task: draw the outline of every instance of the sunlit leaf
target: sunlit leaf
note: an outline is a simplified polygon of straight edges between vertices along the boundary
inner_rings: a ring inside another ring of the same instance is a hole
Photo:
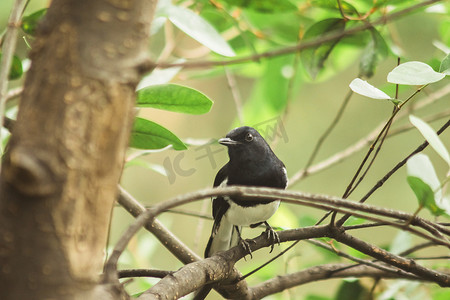
[[[445,74],[440,73],[436,72],[428,65],[422,62],[412,61],[401,64],[395,68],[388,74],[387,79],[388,82],[396,84],[415,85],[423,85],[428,84],[439,81],[445,77]]]
[[[167,129],[158,124],[148,120],[142,118],[136,117],[131,134],[130,147],[141,149],[158,149],[163,148],[171,144],[175,150],[183,150],[187,149],[186,145],[175,135]]]
[[[334,47],[338,42],[339,42],[340,38],[330,42],[324,43],[316,47],[306,49],[301,52],[301,59],[303,64],[308,72],[312,78],[315,78],[318,73],[323,67],[326,60],[330,54]],[[327,35],[331,33],[338,33],[344,31],[346,22],[342,19],[336,18],[329,19],[323,20],[312,25],[306,32],[302,41],[306,41],[318,38],[322,38]]]
[[[23,17],[21,27],[24,32],[33,36],[36,34],[36,30],[37,26],[40,21],[45,15],[47,11],[46,7],[43,9],[39,10],[27,16]]]
[[[442,60],[439,71],[444,74],[446,75],[450,75],[450,53]]]
[[[417,198],[420,206],[425,207],[434,215],[442,215],[446,211],[437,204],[441,202],[442,192],[440,183],[430,159],[425,154],[419,153],[410,158],[407,163],[407,181]]]
[[[229,57],[236,55],[233,50],[229,45],[217,31],[214,27],[204,20],[203,18],[187,8],[171,5],[166,10],[167,16],[170,21],[181,30],[211,50],[221,55]]]
[[[374,99],[386,100],[390,100],[392,98],[391,97],[387,95],[387,94],[375,87],[371,85],[366,81],[363,80],[359,78],[356,78],[351,82],[349,86],[354,92],[367,97]]]
[[[409,117],[410,122],[417,128],[430,145],[447,163],[450,167],[450,156],[445,146],[437,134],[430,125],[425,122],[419,118],[411,115]]]
[[[259,12],[268,13],[284,12],[289,11],[293,11],[298,8],[288,0],[260,0],[256,1],[240,0],[227,0],[223,2],[225,2],[232,5],[240,7],[254,10]]]
[[[335,0],[312,0],[311,2],[312,6],[315,6],[328,9],[333,11],[338,12],[339,10],[338,2]],[[341,9],[342,7],[344,13],[347,14],[357,14],[357,11],[354,6],[349,3],[345,1],[341,1]]]
[[[137,106],[142,107],[149,107],[183,113],[196,114],[202,114],[207,112],[210,110],[213,103],[209,98],[202,93],[192,88],[174,84],[166,84],[162,85],[155,85],[147,87],[138,91],[137,96]]]

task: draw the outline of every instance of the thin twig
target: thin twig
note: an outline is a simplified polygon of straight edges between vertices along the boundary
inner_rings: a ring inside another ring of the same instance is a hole
[[[340,107],[338,112],[333,120],[325,131],[320,137],[317,142],[312,153],[309,158],[303,170],[303,174],[300,176],[303,176],[308,173],[309,168],[313,162],[320,149],[322,145],[325,140],[336,126],[339,121],[341,118],[350,99],[353,94],[353,90],[349,90],[349,91],[345,97],[343,102]]]
[[[380,131],[383,127],[385,123],[382,123],[366,136],[344,150],[310,167],[306,173],[304,168],[296,172],[289,180],[290,187],[292,187],[307,176],[314,174],[327,169],[332,166],[340,162],[354,154],[373,142]],[[444,97],[450,93],[450,85],[447,85],[426,97],[424,100],[417,103],[414,108],[417,110],[425,107]],[[400,129],[395,129],[390,132],[387,137],[390,137],[401,132]],[[403,110],[398,115],[397,120],[408,115],[407,111]]]
[[[424,149],[428,146],[428,142],[426,141],[425,141],[418,147],[406,157],[401,161],[390,171],[381,179],[377,182],[367,194],[361,198],[359,202],[363,203],[379,188],[399,169],[406,163],[408,159],[417,153],[421,152]],[[448,126],[450,126],[450,121],[449,119],[437,132],[438,136],[439,135],[444,131],[445,131]],[[345,215],[337,222],[337,226],[342,226],[346,220],[351,216],[349,215]]]
[[[388,266],[378,264],[374,262],[367,260],[361,259],[350,255],[344,252],[337,250],[336,252],[336,249],[322,242],[316,240],[311,239],[307,240],[306,241],[306,242],[322,248],[327,250],[337,255],[358,263],[359,264],[355,265],[353,267],[358,265],[361,264],[369,266],[386,272],[399,273],[403,276],[406,276],[410,274],[396,268],[395,269],[387,267]],[[351,268],[352,266],[350,266],[346,268]]]
[[[119,278],[140,277],[147,277],[162,278],[173,273],[173,271],[169,271],[153,269],[125,269],[123,270],[118,270],[118,276]]]
[[[233,73],[227,68],[226,67],[224,68],[228,86],[232,94],[236,109],[239,122],[241,126],[244,125],[243,111],[242,104],[242,98]]]
[[[376,246],[361,240],[344,232],[340,231],[336,228],[335,231],[334,239],[350,247],[384,262],[397,267],[405,271],[410,272],[424,279],[436,282],[443,287],[450,286],[450,277],[446,274],[426,268],[414,262],[414,260],[401,257]]]
[[[185,264],[202,259],[168,230],[162,223],[156,219],[151,223],[146,223],[145,228],[153,234],[161,243],[165,247],[178,259]],[[121,187],[119,185],[119,190],[118,203],[128,211],[132,216],[137,217],[147,210],[144,207],[126,191]]]

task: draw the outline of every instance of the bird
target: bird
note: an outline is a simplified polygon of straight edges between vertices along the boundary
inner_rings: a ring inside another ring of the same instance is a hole
[[[219,170],[215,178],[213,186],[218,187],[235,186],[233,185],[267,187],[285,189],[288,183],[287,171],[285,165],[274,153],[269,145],[256,129],[248,126],[243,126],[231,130],[225,137],[217,141],[228,148],[229,161]],[[275,244],[279,242],[278,235],[268,223],[267,221],[278,209],[280,201],[272,198],[264,199],[251,199],[234,196],[217,196],[212,199],[212,212],[214,221],[210,237],[205,250],[205,258],[210,257],[217,252],[227,250],[239,244],[251,255],[250,245],[241,236],[242,226],[256,227],[262,224],[266,226],[266,233],[272,244],[271,253]]]

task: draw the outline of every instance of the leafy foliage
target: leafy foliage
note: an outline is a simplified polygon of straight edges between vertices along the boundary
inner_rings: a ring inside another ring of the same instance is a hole
[[[210,110],[213,103],[210,99],[200,92],[194,89],[174,84],[168,84],[164,85],[154,85],[142,89],[137,92],[137,107],[149,107],[171,111],[192,114],[202,114],[206,113]]]
[[[45,15],[47,11],[46,7],[43,9],[39,10],[27,16],[23,17],[21,27],[24,32],[30,35],[34,36],[36,33],[36,29],[38,25],[41,20]]]
[[[11,80],[19,79],[22,76],[23,72],[22,62],[18,56],[14,55],[13,58],[11,66],[10,71],[8,78]],[[0,51],[0,61],[2,57],[2,54]]]
[[[305,67],[309,73],[312,78],[315,78],[320,70],[324,67],[324,64],[333,49],[339,41],[339,39],[333,41],[325,43],[313,48],[304,50],[301,55],[302,61]],[[345,20],[338,18],[333,18],[329,19],[323,20],[312,25],[306,32],[304,36],[304,40],[306,41],[318,38],[319,37],[323,37],[331,33],[340,33],[345,30],[346,22]]]
[[[177,137],[171,132],[165,128],[151,121],[137,117],[135,121],[132,131],[131,136],[130,146],[134,148],[143,149],[158,149],[163,148],[171,144],[175,150],[183,150],[187,149],[186,145]]]

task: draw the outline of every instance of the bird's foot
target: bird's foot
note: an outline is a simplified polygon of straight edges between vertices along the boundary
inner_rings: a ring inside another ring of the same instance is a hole
[[[280,239],[278,234],[266,221],[265,223],[266,227],[266,231],[264,233],[269,241],[272,243],[271,248],[269,253],[273,253],[272,252],[276,243],[279,245],[280,245]]]
[[[245,240],[241,238],[240,243],[240,244],[243,248],[245,252],[249,254],[251,259],[252,259],[252,252],[250,244],[251,243],[255,244],[256,242],[252,240]],[[245,255],[244,258],[245,260]]]

